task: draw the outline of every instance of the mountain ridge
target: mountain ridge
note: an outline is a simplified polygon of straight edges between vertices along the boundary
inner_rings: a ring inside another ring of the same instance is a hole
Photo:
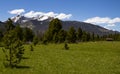
[[[36,17],[28,18],[24,16],[18,15],[15,17],[13,17],[11,18],[14,23],[16,24],[20,24],[20,26],[24,28],[25,27],[27,27],[31,29],[35,32],[39,31],[44,32],[48,29],[49,23],[52,19],[55,19],[52,17],[47,17],[47,19],[41,20],[40,21],[40,16],[38,19],[37,17],[35,18]],[[97,35],[105,35],[118,33],[120,32],[116,31],[109,30],[100,26],[89,23],[82,22],[78,21],[61,21],[62,25],[64,30],[67,30],[72,26],[77,30],[79,27],[84,31],[91,33],[93,33]]]

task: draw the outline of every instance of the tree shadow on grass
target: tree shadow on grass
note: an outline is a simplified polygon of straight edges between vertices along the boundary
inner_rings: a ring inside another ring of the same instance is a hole
[[[22,59],[31,59],[28,57],[22,57]]]
[[[32,67],[28,66],[16,66],[17,69],[30,69]]]
[[[22,65],[19,65],[15,66],[15,68],[20,69],[28,69],[32,67],[28,66]],[[24,57],[26,56],[22,57],[23,60],[30,59],[29,57]]]

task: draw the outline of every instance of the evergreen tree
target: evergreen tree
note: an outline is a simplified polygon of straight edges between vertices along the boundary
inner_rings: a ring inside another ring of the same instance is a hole
[[[86,40],[86,41],[90,41],[91,35],[90,37],[90,33],[87,33]]]
[[[68,30],[67,38],[68,42],[73,43],[75,43],[77,38],[76,36],[76,32],[74,28],[75,27],[70,27],[69,32]]]
[[[67,32],[63,30],[60,30],[58,34],[58,39],[59,41],[57,42],[61,43],[65,41],[67,34]]]
[[[120,40],[119,37],[120,34],[116,33],[115,33],[112,38],[116,41],[119,41]]]
[[[56,43],[58,42],[58,34],[56,32],[53,37],[53,42]]]
[[[50,23],[49,25],[48,32],[47,30],[45,34],[44,38],[45,36],[44,40],[50,42],[55,42],[58,41],[58,38],[57,36],[59,32],[62,28],[62,25],[60,20],[56,18],[57,19],[53,19]],[[56,40],[56,39],[57,39],[57,40]],[[54,41],[54,40],[55,40],[55,41]]]
[[[17,35],[16,37],[17,33],[15,30],[12,30],[8,31],[4,36],[4,40],[3,38],[4,42],[4,45],[5,49],[3,49],[4,54],[5,52],[6,59],[4,63],[5,66],[8,67],[12,67],[10,68],[15,67],[18,65],[16,64],[19,64],[22,58],[24,52],[24,48],[23,48],[21,40],[18,38],[17,39]],[[7,53],[8,52],[10,53]]]
[[[3,35],[3,33],[0,29],[0,41],[2,41]]]
[[[39,41],[38,42],[38,37],[36,36],[34,36],[33,41],[34,46],[36,46],[36,45]]]
[[[78,28],[77,33],[77,40],[80,41],[82,40],[82,33],[83,35],[82,30],[81,28]]]
[[[26,28],[23,29],[23,38],[25,39],[23,39],[25,42],[30,41],[32,42],[33,40],[34,34],[32,30],[26,27]]]
[[[95,40],[95,36],[94,33],[92,33],[91,38],[92,42],[93,41]]]
[[[83,43],[85,41],[87,41],[87,34],[84,30],[83,32],[82,39]]]
[[[5,25],[6,31],[13,30],[15,27],[12,20],[9,18]]]
[[[23,38],[23,30],[19,25],[19,23],[15,28],[15,30],[17,34],[17,36],[16,34],[17,38],[19,38],[22,42]]]
[[[99,41],[100,40],[100,36],[98,35],[96,35],[95,38],[96,41]],[[105,38],[106,40],[106,37]]]
[[[49,29],[48,30],[54,34],[59,32],[62,28],[62,25],[60,20],[56,18],[57,19],[54,19],[50,22],[49,27]]]
[[[44,33],[43,38],[43,44],[45,44],[50,41],[49,32],[48,30]]]

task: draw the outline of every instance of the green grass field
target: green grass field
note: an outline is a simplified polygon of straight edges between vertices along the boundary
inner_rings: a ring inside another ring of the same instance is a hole
[[[64,50],[64,44],[54,44],[42,45],[38,45],[35,47],[33,52],[29,50],[29,45],[25,45],[26,51],[25,49],[25,53],[24,57],[27,58],[23,60],[20,64],[21,68],[14,68],[12,69],[8,68],[4,68],[3,63],[4,55],[1,49],[0,52],[0,74],[120,74],[120,42],[88,42],[84,43],[74,44],[69,44],[67,45],[71,48],[68,50]]]

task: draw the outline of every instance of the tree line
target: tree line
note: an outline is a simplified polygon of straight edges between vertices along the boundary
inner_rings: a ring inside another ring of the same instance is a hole
[[[110,40],[110,38],[114,40],[115,41],[120,41],[120,34],[116,33],[115,34],[111,34],[100,36],[93,33],[86,32],[81,29],[80,26],[76,31],[75,28],[72,26],[70,27],[68,31],[62,29],[62,25],[60,20],[58,19],[53,19],[50,23],[48,29],[43,36],[43,37],[42,41],[45,42],[60,43],[66,42],[69,43],[83,42],[90,41],[103,41],[107,39],[105,38],[109,38]]]
[[[114,40],[115,41],[120,41],[120,34],[116,33],[115,34],[111,34],[100,36],[93,33],[86,32],[81,29],[80,26],[77,30],[72,26],[68,29],[70,30],[65,30],[62,28],[62,24],[60,20],[56,18],[57,19],[53,19],[49,24],[49,25],[48,29],[44,32],[46,33],[38,32],[34,33],[36,32],[34,32],[30,29],[26,27],[25,28],[21,28],[19,24],[16,25],[16,27],[10,19],[9,18],[9,22],[8,20],[5,26],[6,29],[5,32],[0,31],[0,41],[2,41],[4,37],[4,35],[6,35],[8,31],[14,29],[16,33],[16,35],[21,41],[25,43],[29,43],[33,42],[35,46],[38,42],[43,43],[61,43],[65,42],[70,43],[82,42],[91,41],[104,41],[107,39],[105,38],[110,38]]]

